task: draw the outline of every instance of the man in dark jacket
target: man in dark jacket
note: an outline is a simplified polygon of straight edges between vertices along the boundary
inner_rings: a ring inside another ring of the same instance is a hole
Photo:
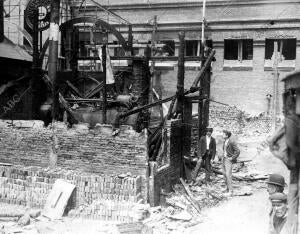
[[[210,181],[211,165],[211,160],[215,159],[216,151],[216,142],[214,138],[212,136],[213,128],[207,128],[206,131],[206,135],[201,137],[199,141],[198,155],[198,159],[197,164],[193,172],[192,179],[195,181],[202,165],[204,165],[206,172],[206,181]]]
[[[228,191],[231,196],[233,192],[232,183],[232,169],[233,165],[237,160],[238,156],[240,155],[240,151],[238,147],[236,142],[231,138],[231,134],[232,135],[230,131],[224,130],[223,133],[224,142],[223,147],[223,158],[222,163],[225,180],[227,187],[227,193]]]

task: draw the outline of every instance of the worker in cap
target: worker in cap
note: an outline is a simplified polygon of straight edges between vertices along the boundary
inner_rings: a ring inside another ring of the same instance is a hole
[[[212,137],[213,129],[212,127],[207,127],[205,136],[202,136],[199,141],[197,153],[198,155],[198,160],[196,166],[193,171],[192,174],[192,178],[195,183],[196,179],[201,167],[204,166],[205,168],[206,175],[205,179],[208,183],[210,180],[210,174],[212,173],[211,166],[211,160],[214,160],[216,153],[216,141],[214,137]]]
[[[273,194],[279,192],[277,193],[282,193],[284,190],[285,184],[285,180],[283,176],[279,174],[270,174],[267,183],[268,187],[267,188],[269,195]]]
[[[276,193],[271,194],[269,198],[272,204],[273,209],[271,213],[270,214],[270,234],[284,234],[289,233],[287,229],[289,228],[286,224],[287,220],[287,213],[288,209],[287,200],[287,195],[283,193],[276,192]]]

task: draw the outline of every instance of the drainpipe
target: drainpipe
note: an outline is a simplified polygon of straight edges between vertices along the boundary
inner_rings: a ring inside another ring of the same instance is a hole
[[[3,14],[4,10],[4,0],[0,0],[0,43],[4,41],[4,18]]]
[[[57,71],[58,51],[58,47],[59,25],[59,18],[60,0],[52,0],[51,3],[50,27],[49,32],[49,54],[48,71],[48,75],[53,84],[52,89],[52,98],[53,102],[52,107],[52,120],[54,121],[58,119],[58,94],[57,75]]]

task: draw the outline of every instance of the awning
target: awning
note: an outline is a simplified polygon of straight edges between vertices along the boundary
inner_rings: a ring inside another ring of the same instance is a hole
[[[25,50],[19,46],[10,41],[8,38],[4,37],[4,41],[1,43],[0,44],[0,58],[6,58],[10,59],[19,60],[23,61],[32,62],[32,56]]]

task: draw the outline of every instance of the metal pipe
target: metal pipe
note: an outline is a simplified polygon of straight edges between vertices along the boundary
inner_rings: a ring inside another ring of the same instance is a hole
[[[97,2],[93,0],[89,0],[92,2],[101,9],[106,12],[111,14],[125,22],[125,23],[130,25],[131,23],[123,18],[117,14],[109,10],[108,9]]]
[[[49,52],[48,71],[48,75],[53,84],[52,89],[52,97],[53,101],[52,108],[52,120],[54,121],[58,119],[58,111],[59,101],[57,79],[57,75],[58,47],[59,25],[59,18],[60,0],[52,0],[51,3],[50,27],[49,32]]]
[[[103,122],[105,125],[106,121],[106,117],[107,105],[106,83],[106,45],[105,43],[102,47],[102,64],[104,77],[103,82]]]
[[[206,4],[206,0],[203,0],[202,16],[202,25],[201,36],[201,40],[203,46],[205,42],[204,36],[205,20],[205,16]]]
[[[277,108],[278,104],[278,81],[279,77],[278,70],[278,43],[276,40],[274,43],[274,55],[273,68],[274,72],[273,89],[273,107],[272,124],[272,132],[274,133],[276,129]]]
[[[4,40],[4,11],[3,13],[4,9],[4,0],[1,0],[0,3],[0,42],[3,42]]]

